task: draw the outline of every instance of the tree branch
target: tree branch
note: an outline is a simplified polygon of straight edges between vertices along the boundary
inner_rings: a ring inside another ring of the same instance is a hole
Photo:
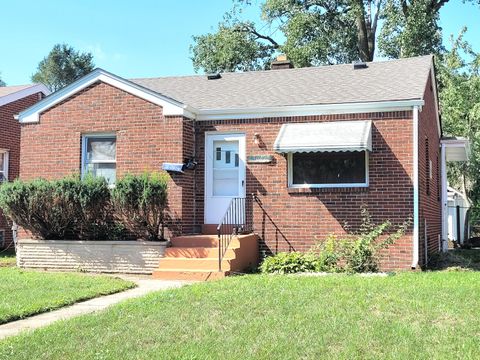
[[[375,34],[376,32],[378,20],[380,12],[381,6],[383,2],[382,0],[378,0],[377,5],[376,12],[373,19],[372,26],[372,33]]]
[[[275,49],[279,48],[279,44],[271,37],[267,35],[263,35],[258,32],[254,27],[250,26],[242,26],[244,27],[240,27],[234,31],[247,32],[253,35],[258,39],[262,39],[267,41],[271,43],[271,44]]]
[[[431,5],[431,7],[434,12],[438,12],[442,6],[446,4],[449,0],[432,0]]]

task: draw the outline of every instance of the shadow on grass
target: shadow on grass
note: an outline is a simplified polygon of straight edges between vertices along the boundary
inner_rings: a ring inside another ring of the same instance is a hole
[[[0,251],[0,267],[7,267],[14,266],[16,265],[16,261],[15,254],[14,250],[9,250],[7,251]]]
[[[480,248],[474,248],[470,249],[452,249],[445,253],[440,253],[432,255],[428,265],[427,270],[442,271],[480,271]]]

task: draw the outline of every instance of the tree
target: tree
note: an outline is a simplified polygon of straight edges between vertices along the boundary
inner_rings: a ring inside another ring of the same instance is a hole
[[[87,52],[83,53],[78,52],[72,47],[66,44],[56,44],[47,56],[38,64],[37,71],[32,77],[32,81],[38,83],[43,83],[52,91],[56,91],[68,85],[76,80],[94,70],[93,55]]]
[[[480,54],[475,52],[467,42],[463,40],[464,29],[457,39],[451,38],[451,50],[445,51],[438,59],[437,63],[439,90],[439,97],[442,115],[442,126],[444,135],[464,136],[470,140],[471,154],[469,162],[457,164],[455,163],[449,164],[448,173],[448,178],[451,185],[458,189],[465,189],[473,204],[472,213],[472,220],[480,220],[480,179],[478,175],[480,171]]]
[[[2,87],[6,86],[6,84],[1,78],[0,76],[0,87]],[[0,74],[1,76],[1,72]]]
[[[242,28],[246,29],[254,26],[248,23],[244,23],[231,27],[220,25],[216,33],[192,37],[197,45],[191,48],[193,55],[193,64],[196,71],[202,69],[207,73],[214,73],[222,71],[234,71],[259,70],[265,68],[266,63],[268,63],[275,48],[275,45],[262,43],[258,41],[258,37],[250,31],[243,31]]]
[[[263,23],[257,26],[252,22],[243,20],[241,8],[252,5],[251,0],[234,0],[233,10],[227,14],[214,33],[194,37],[194,43],[191,49],[194,66],[197,71],[201,69],[208,72],[212,69],[219,71],[254,70],[267,65],[275,52],[284,52],[297,67],[351,62],[357,60],[372,61],[375,57],[377,40],[381,55],[393,58],[438,53],[441,49],[441,29],[438,24],[440,8],[450,0],[265,0],[261,5]],[[242,47],[231,44],[233,39],[238,40],[237,36],[241,39]],[[473,2],[478,0],[466,0]]]
[[[393,58],[407,57],[438,53],[442,50],[442,42],[441,29],[438,23],[439,19],[439,9],[449,0],[410,0],[387,0],[383,13],[384,23],[378,38],[379,46],[382,55]]]

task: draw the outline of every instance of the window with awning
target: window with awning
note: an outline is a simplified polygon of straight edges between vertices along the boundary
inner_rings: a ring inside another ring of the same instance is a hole
[[[288,164],[288,187],[368,187],[368,153],[372,150],[371,121],[341,121],[339,122],[307,123],[298,123],[284,124],[281,129],[274,144],[275,151],[287,154]]]

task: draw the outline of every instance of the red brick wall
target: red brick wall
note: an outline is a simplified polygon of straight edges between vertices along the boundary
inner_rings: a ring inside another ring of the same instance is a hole
[[[429,79],[424,94],[425,104],[419,115],[419,223],[419,260],[420,265],[425,265],[425,247],[427,247],[427,261],[430,254],[438,252],[440,244],[439,239],[441,232],[441,190],[439,186],[440,182],[439,166],[436,161],[440,162],[440,140],[439,136],[434,97],[434,90],[432,86],[431,79]],[[428,175],[429,160],[431,160],[432,166],[432,178],[430,179]],[[427,233],[425,237],[425,219],[427,227]]]
[[[117,178],[126,173],[139,173],[152,170],[160,170],[163,162],[180,162],[193,151],[193,133],[189,135],[191,143],[183,141],[193,129],[192,121],[181,117],[163,116],[161,107],[134,96],[104,83],[96,83],[40,115],[40,123],[26,124],[22,125],[21,134],[22,138],[21,155],[21,179],[43,178],[52,179],[80,173],[81,161],[81,140],[83,134],[94,133],[115,133],[117,138]],[[170,229],[176,233],[191,231],[188,227],[193,217],[193,209],[191,203],[193,188],[193,174],[173,175],[169,184]],[[189,219],[183,223],[178,219]]]
[[[203,219],[204,185],[203,181],[204,163],[204,131],[233,131],[246,133],[246,155],[270,154],[274,156],[274,162],[270,164],[247,164],[246,194],[255,193],[262,202],[264,210],[253,204],[254,227],[261,237],[262,249],[269,253],[288,250],[307,250],[331,233],[345,234],[348,229],[354,230],[361,220],[360,212],[362,205],[366,205],[374,221],[379,222],[389,219],[398,225],[413,216],[413,188],[412,183],[413,165],[413,153],[412,112],[396,112],[392,113],[379,113],[282,118],[197,122],[197,153],[200,163],[197,170],[196,217],[199,224]],[[373,120],[373,150],[369,157],[369,177],[370,183],[368,188],[327,189],[287,189],[287,162],[286,157],[273,151],[273,144],[282,124],[289,122],[340,121],[345,120],[369,120]],[[412,236],[410,228],[405,236],[390,248],[384,262],[384,268],[410,268],[412,259]],[[255,132],[261,136],[259,145],[254,144],[253,140]]]
[[[36,93],[13,102],[4,105],[0,107],[0,149],[5,149],[9,150],[9,180],[13,180],[18,177],[19,173],[20,151],[20,125],[18,121],[14,119],[14,115],[33,105],[40,100],[43,95],[42,93]],[[0,229],[5,231],[6,238],[5,247],[7,247],[11,244],[12,240],[11,224],[2,214],[0,209]]]

